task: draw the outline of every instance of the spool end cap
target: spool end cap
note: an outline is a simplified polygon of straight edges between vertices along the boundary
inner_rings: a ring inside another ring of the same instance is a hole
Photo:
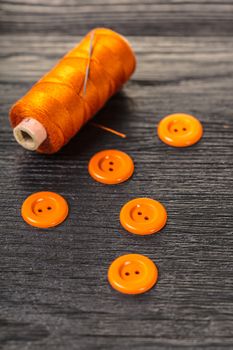
[[[33,151],[38,149],[42,143],[46,140],[47,136],[47,134],[46,130],[42,124],[35,119],[31,118],[27,118],[23,120],[13,129],[13,133],[16,140],[20,145],[26,149]]]

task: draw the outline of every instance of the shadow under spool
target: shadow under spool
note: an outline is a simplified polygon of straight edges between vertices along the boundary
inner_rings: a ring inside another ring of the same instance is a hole
[[[13,105],[10,112],[10,118],[13,129],[14,136],[17,142],[26,149],[43,153],[55,153],[61,148],[78,132],[80,128],[96,114],[104,105],[110,97],[118,91],[125,82],[129,79],[135,68],[136,62],[135,56],[128,42],[124,37],[113,31],[103,28],[97,28],[92,31],[72,50],[60,60],[56,66],[35,84],[27,94]],[[89,60],[90,65],[86,88],[86,92],[83,91],[86,71]],[[90,41],[93,36],[93,43],[92,52],[90,58]]]

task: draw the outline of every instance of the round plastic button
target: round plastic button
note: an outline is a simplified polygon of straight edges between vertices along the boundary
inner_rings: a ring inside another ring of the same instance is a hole
[[[39,192],[31,195],[25,200],[22,206],[21,211],[22,216],[25,221],[29,224],[33,226],[43,228],[47,228],[55,226],[59,224],[64,221],[68,214],[68,206],[66,201],[63,197],[58,194],[51,192]]]
[[[172,114],[167,116],[161,120],[158,126],[158,135],[161,140],[165,143],[171,146],[178,147],[185,147],[193,145],[199,141],[203,134],[203,129],[201,124],[198,119],[192,116],[187,114],[178,113],[176,114]]]
[[[123,182],[127,180],[132,176],[134,169],[134,165],[133,161],[126,153],[116,150],[106,150],[99,152],[92,157],[89,163],[88,169],[91,176],[93,178],[97,181],[106,184],[117,184]]]
[[[158,270],[155,264],[148,258],[142,255],[136,254],[129,254],[119,257],[113,261],[109,268],[108,273],[108,279],[111,286],[118,291],[125,294],[139,294],[143,293],[147,291],[153,287],[157,281],[158,277]]]
[[[167,220],[167,214],[166,210],[163,205],[159,202],[149,198],[137,198],[126,203],[122,208],[120,214],[120,221],[123,227],[128,231],[135,234],[142,235],[146,235],[155,233],[162,229],[165,225]]]

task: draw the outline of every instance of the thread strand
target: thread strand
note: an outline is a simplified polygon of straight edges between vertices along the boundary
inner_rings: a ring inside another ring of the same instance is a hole
[[[94,122],[90,122],[91,125],[93,126],[109,132],[118,136],[122,138],[126,138],[128,136],[125,134],[120,132],[113,129],[100,124]]]

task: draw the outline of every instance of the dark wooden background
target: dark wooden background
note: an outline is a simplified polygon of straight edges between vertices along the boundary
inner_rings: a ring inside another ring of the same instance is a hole
[[[1,0],[0,101],[0,283],[0,330],[1,346],[3,350],[118,349],[136,350],[169,349],[233,349],[233,82],[233,0],[140,1],[136,0]],[[58,155],[44,156],[26,151],[15,143],[7,116],[11,104],[29,89],[31,85],[88,31],[95,26],[110,27],[128,36],[137,54],[138,64],[136,73],[120,94],[116,95],[96,118],[98,122],[126,133],[129,137],[124,140],[87,125]],[[129,252],[147,255],[158,265],[160,273],[158,284],[149,292],[140,296],[125,296],[111,289],[107,281],[107,269],[112,260],[121,255]],[[148,196],[163,202],[169,213],[168,224],[160,233],[149,237],[138,237],[124,231],[119,222],[119,210],[126,201],[139,196]],[[67,220],[58,227],[44,231],[30,227],[20,218],[21,203],[30,193],[43,190],[57,191],[69,201],[70,214]],[[88,176],[87,167],[90,157],[100,149],[116,148],[127,152],[135,159],[135,172],[132,180],[117,186],[105,186],[95,182]],[[194,114],[204,125],[204,137],[197,145],[185,149],[173,149],[160,142],[156,134],[156,125],[163,116],[178,111]]]

